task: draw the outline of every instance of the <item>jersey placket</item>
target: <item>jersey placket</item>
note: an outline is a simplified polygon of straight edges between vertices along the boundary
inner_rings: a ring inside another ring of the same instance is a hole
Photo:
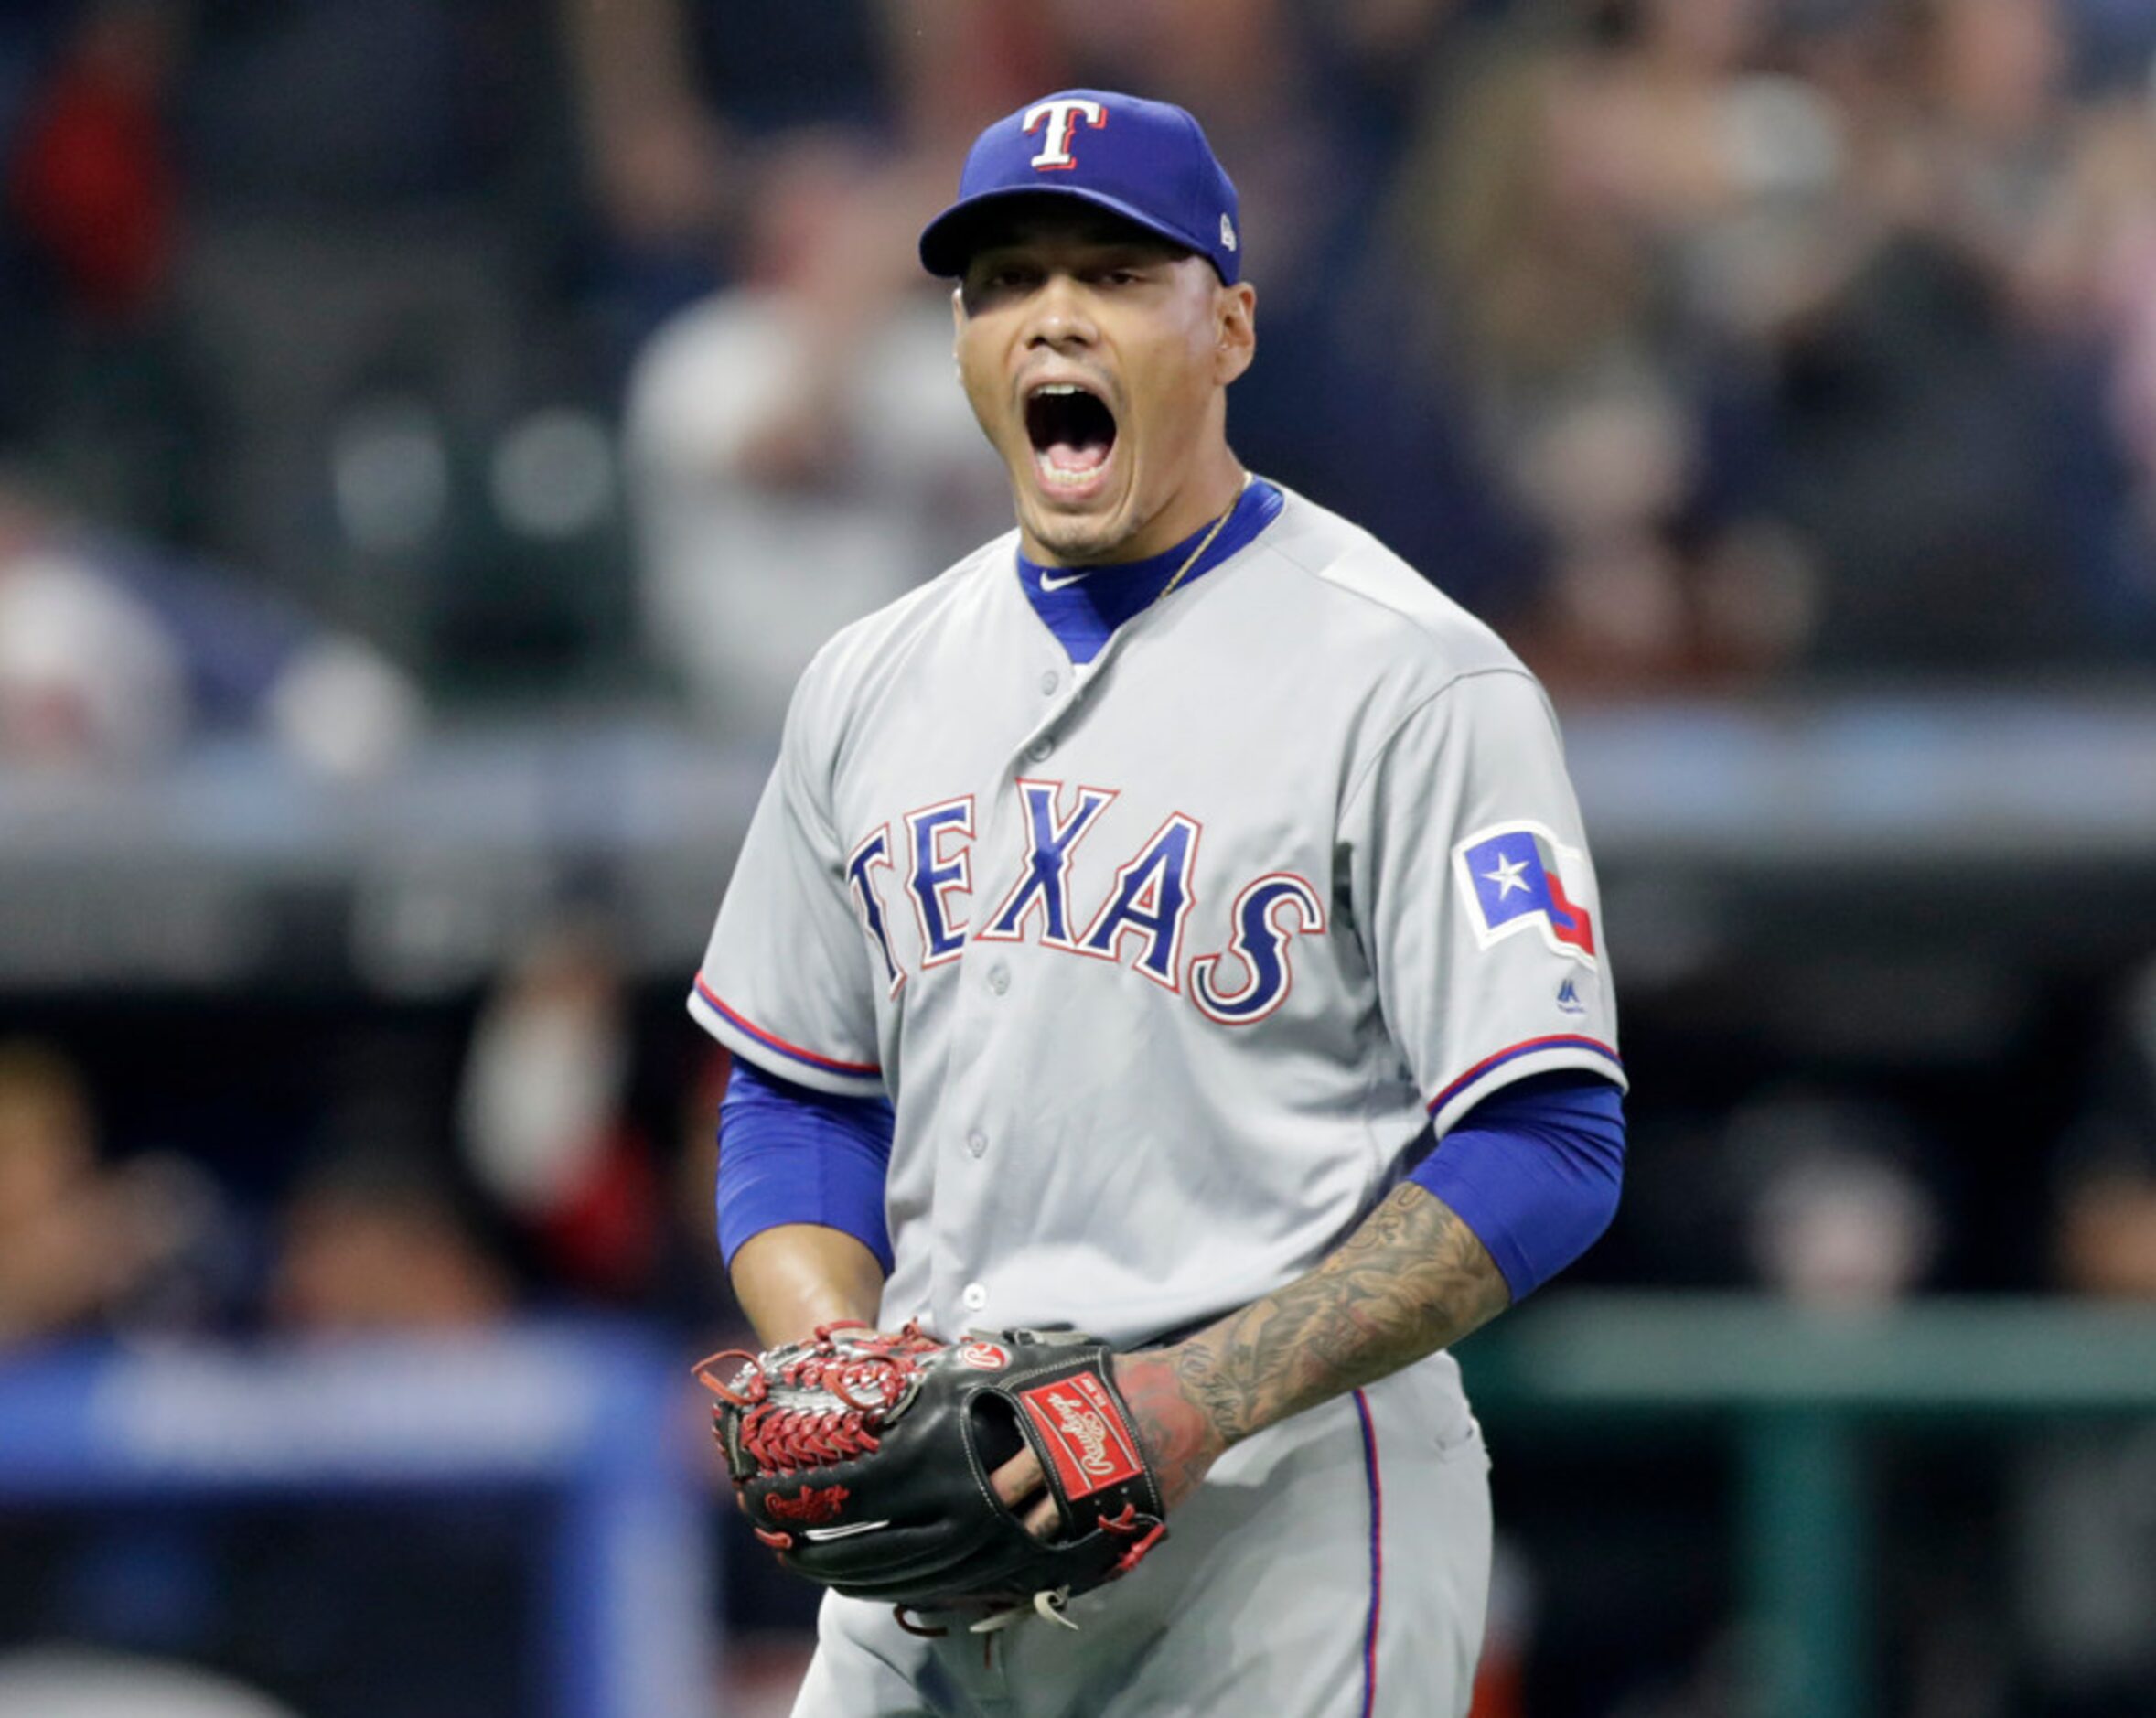
[[[938,1327],[949,1331],[1000,1322],[990,1284],[997,1260],[993,1248],[1011,1244],[1012,1236],[994,1237],[983,1216],[989,1190],[998,1179],[1023,1173],[1022,1143],[1008,1136],[1009,1111],[999,1108],[1011,1090],[991,1047],[1027,999],[1009,945],[979,942],[977,933],[996,904],[992,881],[1029,849],[1020,781],[1050,766],[1071,715],[1081,707],[1090,676],[1050,649],[1030,652],[1034,659],[1024,671],[1038,688],[1044,712],[1006,757],[977,826],[975,879],[966,950],[955,975],[948,1080],[951,1112],[960,1120],[935,1142],[939,1157],[931,1219],[935,1235],[929,1296]],[[1097,669],[1115,649],[1112,640],[1094,660]]]

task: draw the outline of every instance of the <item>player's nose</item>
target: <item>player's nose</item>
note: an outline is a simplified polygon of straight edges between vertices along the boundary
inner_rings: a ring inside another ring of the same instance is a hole
[[[1098,337],[1080,285],[1066,274],[1050,274],[1030,298],[1025,333],[1028,346],[1063,347],[1089,344]]]

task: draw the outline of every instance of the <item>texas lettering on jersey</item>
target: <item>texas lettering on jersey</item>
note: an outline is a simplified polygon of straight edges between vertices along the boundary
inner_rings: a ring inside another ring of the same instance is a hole
[[[1193,877],[1204,827],[1186,814],[1172,812],[1115,871],[1112,885],[1099,901],[1073,901],[1071,873],[1075,854],[1119,795],[1116,789],[1022,778],[1016,783],[1024,811],[1024,847],[1013,876],[981,894],[992,905],[979,918],[960,918],[973,897],[974,800],[970,794],[917,809],[868,832],[849,855],[845,875],[856,914],[881,960],[889,993],[896,996],[911,976],[890,935],[893,913],[909,911],[918,933],[917,972],[956,961],[968,942],[1031,942],[1081,957],[1124,964],[1172,993],[1185,994],[1207,1018],[1224,1025],[1251,1025],[1275,1012],[1292,990],[1291,940],[1325,930],[1325,897],[1308,880],[1288,872],[1267,873],[1242,886],[1230,910],[1228,947],[1193,954],[1186,950],[1185,926],[1196,899]]]

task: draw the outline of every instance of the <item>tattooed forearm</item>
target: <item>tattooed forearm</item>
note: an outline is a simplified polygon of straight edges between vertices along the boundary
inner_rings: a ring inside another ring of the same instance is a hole
[[[1198,1476],[1227,1446],[1269,1424],[1399,1369],[1475,1329],[1507,1307],[1507,1285],[1479,1240],[1443,1202],[1411,1182],[1398,1188],[1315,1271],[1176,1345],[1152,1355],[1129,1357],[1143,1403],[1132,1401],[1150,1452]],[[1119,1380],[1129,1392],[1132,1379],[1119,1366]]]

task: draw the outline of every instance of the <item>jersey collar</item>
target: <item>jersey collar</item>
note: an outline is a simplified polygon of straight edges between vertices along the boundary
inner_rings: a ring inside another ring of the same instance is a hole
[[[1022,590],[1039,617],[1062,644],[1075,666],[1091,662],[1117,628],[1154,602],[1209,528],[1210,524],[1161,553],[1140,561],[1080,569],[1040,565],[1019,552],[1015,559]],[[1285,502],[1280,489],[1254,476],[1213,541],[1181,580],[1185,589],[1251,542],[1282,511]]]

